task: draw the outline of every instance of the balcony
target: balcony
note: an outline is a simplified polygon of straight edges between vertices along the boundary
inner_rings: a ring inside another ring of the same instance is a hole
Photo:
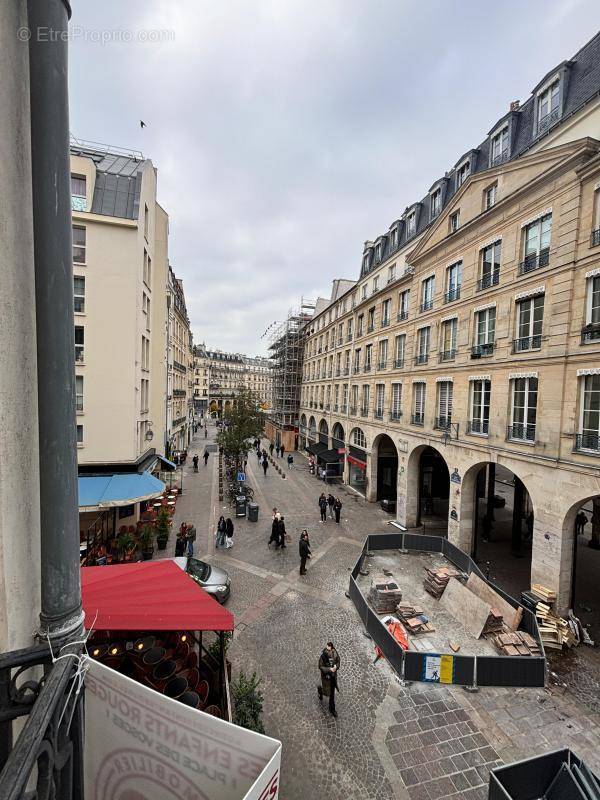
[[[502,150],[498,155],[494,156],[491,160],[490,166],[493,167],[497,166],[507,161],[509,157],[509,149],[507,148]]]
[[[474,435],[487,436],[489,433],[489,420],[468,420],[467,423],[467,433]]]
[[[448,292],[444,294],[444,304],[460,299],[461,287],[459,286],[449,290]]]
[[[535,424],[521,423],[515,423],[507,427],[507,439],[511,441],[522,441],[531,443],[535,443]]]
[[[333,371],[331,370],[329,370],[327,374],[327,378],[331,379],[333,375]]]
[[[404,359],[395,359],[394,362],[394,368],[397,369],[402,369],[404,366]]]
[[[483,343],[474,345],[471,349],[471,358],[474,359],[493,355],[494,349],[494,342],[490,342],[488,343]]]
[[[402,311],[398,312],[397,317],[397,321],[399,322],[407,320],[409,315],[407,310]]]
[[[371,371],[371,367],[372,368],[370,363],[366,363],[364,367],[364,372],[366,373]]]
[[[400,411],[394,411],[390,412],[389,417],[390,421],[395,422],[401,421],[400,420],[402,416],[402,412]]]
[[[347,335],[346,340],[347,342],[351,342],[353,339],[353,334],[351,333]]]
[[[174,389],[173,392],[173,396],[176,397],[182,397],[186,396],[186,390],[182,389]]]
[[[518,274],[521,275],[526,274],[543,267],[548,266],[549,262],[549,256],[550,248],[545,248],[538,253],[534,253],[527,255],[523,261],[519,263]]]
[[[424,414],[422,413],[413,413],[411,416],[411,424],[423,426],[424,424]]]
[[[489,288],[498,284],[499,280],[500,271],[498,269],[488,274],[483,276],[480,280],[477,281],[477,291],[481,291]]]
[[[381,321],[381,327],[388,327],[390,324],[390,319],[388,316],[387,318],[383,318]]]
[[[326,403],[325,405],[325,409],[326,411],[330,411],[331,407],[330,403]]]
[[[452,350],[441,351],[438,356],[439,363],[443,362],[454,361],[456,354],[456,349],[450,349]]]
[[[182,373],[186,373],[188,371],[187,370],[186,366],[174,360],[173,361],[173,368]]]
[[[344,340],[343,341],[343,336],[341,337],[339,337],[337,341],[337,346],[341,346],[342,345]]]
[[[365,406],[361,407],[360,413],[361,417],[368,417],[369,413],[369,411],[368,407],[363,407]]]
[[[591,323],[581,328],[581,343],[585,343],[591,341],[600,340],[600,323]]]
[[[576,451],[592,452],[596,455],[600,455],[600,436],[598,432],[586,431],[576,435],[576,442],[575,447]]]
[[[429,310],[433,308],[433,299],[431,299],[423,302],[420,306],[420,312],[422,313]]]
[[[172,429],[173,429],[186,422],[187,421],[187,417],[186,416],[182,416],[172,421],[172,426],[171,424]]]
[[[428,361],[428,355],[427,353],[423,353],[418,355],[415,357],[415,365],[419,365],[426,364]]]
[[[558,121],[559,117],[559,108],[556,108],[553,110],[538,121],[538,134],[548,129],[554,122]]]
[[[434,427],[441,430],[450,430],[451,426],[451,422],[452,420],[451,416],[439,416],[435,418],[435,422]]]
[[[375,332],[374,331],[374,324],[369,324],[367,327],[367,334]]]
[[[83,346],[77,345],[75,347],[75,360],[76,364],[82,364],[85,362],[84,355],[84,350]]]
[[[341,375],[341,369],[339,368],[337,368],[335,374],[336,377],[340,377]]]
[[[333,409],[334,412],[338,412],[339,410],[339,406],[336,402],[336,404],[334,404]]]
[[[318,408],[321,410],[323,410],[324,406],[324,404],[321,400],[318,404]]]
[[[355,406],[350,406],[349,410],[349,414],[352,416],[356,416],[357,414],[357,407]]]
[[[382,420],[384,415],[383,413],[383,409],[376,409],[374,412],[374,418],[380,420]]]
[[[513,340],[512,351],[514,353],[520,353],[540,349],[541,345],[541,335],[536,335],[531,337],[523,337]]]
[[[600,244],[600,228],[599,228],[592,230],[590,242],[590,246],[592,247],[599,246]]]
[[[345,376],[349,376],[350,372],[350,368],[349,367],[345,367],[343,371],[343,375]]]
[[[377,367],[378,370],[385,370],[387,367],[387,361],[379,361]]]

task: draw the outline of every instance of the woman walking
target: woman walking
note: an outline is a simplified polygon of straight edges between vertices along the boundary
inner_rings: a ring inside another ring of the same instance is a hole
[[[221,516],[218,522],[216,536],[216,548],[225,546],[225,540],[227,528],[225,518]]]
[[[333,508],[334,508],[335,518],[336,523],[340,524],[340,518],[342,506],[342,504],[341,500],[337,497],[336,496],[335,500]]]
[[[227,518],[226,523],[226,529],[225,544],[228,549],[232,547],[234,542],[234,525],[231,518]]]

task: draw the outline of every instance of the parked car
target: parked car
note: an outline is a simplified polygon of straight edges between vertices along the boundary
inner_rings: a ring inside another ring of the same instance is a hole
[[[231,591],[231,580],[229,575],[226,570],[212,565],[193,557],[178,557],[173,559],[181,569],[182,569],[209,594],[222,604],[229,598]]]

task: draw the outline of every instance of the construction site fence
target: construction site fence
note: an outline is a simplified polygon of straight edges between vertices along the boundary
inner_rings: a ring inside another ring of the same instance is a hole
[[[460,570],[468,574],[474,572],[515,609],[521,606],[517,601],[486,578],[475,563],[469,556],[443,537],[402,532],[367,535],[360,555],[351,572],[348,593],[368,634],[397,674],[402,680],[449,683],[470,687],[542,687],[546,685],[547,671],[546,661],[535,615],[529,609],[522,607],[522,618],[519,628],[532,636],[538,644],[542,656],[462,655],[445,653],[404,650],[368,603],[357,582],[359,574],[368,555],[376,551],[393,550],[432,553],[441,553]],[[441,663],[442,669],[435,669]]]

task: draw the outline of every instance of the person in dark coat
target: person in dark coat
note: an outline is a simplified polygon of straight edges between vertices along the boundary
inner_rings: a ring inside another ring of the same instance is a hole
[[[585,525],[588,523],[588,519],[585,513],[581,509],[577,515],[575,519],[576,525],[576,535],[578,536],[584,534]]]
[[[183,531],[180,530],[177,535],[175,549],[175,557],[182,557],[185,555],[186,543],[185,530]]]
[[[198,468],[199,458],[197,454],[196,453],[193,457],[192,462],[193,460],[193,466],[194,472],[198,472]]]
[[[277,457],[279,457],[280,453],[280,446],[278,445],[276,445],[275,449]]]
[[[272,456],[274,448],[274,446],[272,442],[270,442],[269,447],[269,452],[272,458]]]
[[[307,531],[303,529],[299,542],[300,568],[300,575],[306,575],[306,562],[311,556],[311,552],[309,544],[308,535]]]
[[[233,537],[234,533],[234,526],[233,522],[231,518],[227,518],[226,521],[226,536],[230,538]]]
[[[257,454],[258,462],[259,466],[260,466],[262,459],[262,455],[260,449],[257,449],[256,454]]]
[[[318,665],[321,675],[321,686],[318,687],[319,700],[322,700],[324,696],[329,698],[329,711],[334,717],[338,717],[335,706],[335,692],[339,691],[337,677],[340,665],[340,658],[332,642],[328,642],[319,659]]]
[[[265,455],[262,460],[262,466],[264,474],[265,478],[266,476],[269,465],[268,459],[267,459],[266,455]]]
[[[280,446],[280,454],[282,458],[284,457],[285,449],[284,444],[283,446],[283,442]]]
[[[279,545],[283,550],[286,546],[285,542],[286,532],[284,518],[285,517],[281,516],[278,525],[279,541]]]
[[[273,516],[272,523],[271,535],[268,544],[269,548],[271,543],[275,543],[277,550],[279,546],[279,530],[280,516],[276,511]]]
[[[203,457],[205,465],[206,467],[209,457],[209,452],[206,448],[203,454]]]
[[[225,517],[221,516],[218,522],[216,536],[216,547],[225,547],[226,525]]]
[[[320,511],[320,520],[322,523],[326,522],[327,516],[327,508],[328,506],[327,499],[324,493],[321,494],[318,500],[318,504]]]
[[[329,516],[332,520],[334,517],[334,510],[335,498],[330,492],[327,497],[327,501],[329,512]]]
[[[337,497],[335,499],[333,509],[334,507],[335,519],[336,523],[340,524],[340,518],[342,506],[342,504],[341,500]]]

